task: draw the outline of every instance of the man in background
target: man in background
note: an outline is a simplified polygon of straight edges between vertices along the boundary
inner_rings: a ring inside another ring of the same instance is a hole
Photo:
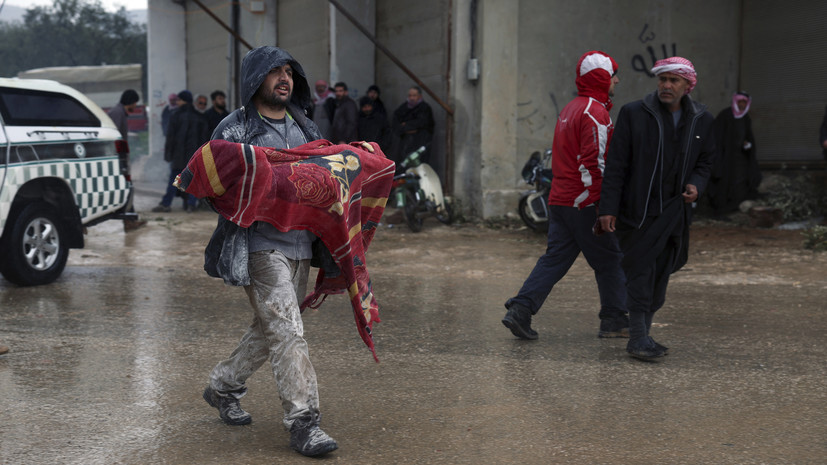
[[[127,143],[123,147],[125,151],[119,154],[120,157],[126,158],[128,163],[129,152],[128,135],[129,130],[128,125],[129,112],[134,111],[140,98],[137,92],[132,89],[127,89],[122,94],[118,104],[113,107],[109,110],[108,115],[113,121],[120,132],[121,139]],[[146,225],[147,221],[138,219],[123,219],[125,233],[134,230]],[[130,204],[127,212],[135,212],[130,199]]]
[[[178,93],[171,93],[168,97],[168,104],[164,108],[162,112],[161,119],[162,131],[164,136],[166,137],[168,132],[170,117],[177,107],[178,103]]]
[[[541,307],[556,283],[565,276],[581,252],[593,270],[597,283],[601,306],[599,314],[600,322],[598,338],[628,337],[628,320],[625,309],[626,296],[624,275],[620,265],[622,256],[615,236],[610,234],[596,235],[591,231],[596,222],[603,172],[607,157],[606,148],[612,136],[613,127],[609,112],[614,89],[619,80],[616,74],[618,66],[611,57],[601,51],[590,51],[583,54],[576,66],[576,84],[578,96],[564,107],[557,120],[553,142],[552,170],[554,174],[549,197],[549,220],[547,248],[516,296],[509,299],[505,305],[508,310],[502,322],[516,336],[523,339],[537,339],[537,332],[530,327],[531,318]]]
[[[212,134],[215,129],[223,118],[227,116],[228,112],[226,108],[226,96],[224,92],[220,90],[216,90],[211,93],[210,97],[212,101],[212,105],[205,113],[209,123],[209,133]]]
[[[202,145],[209,140],[208,123],[207,118],[193,107],[193,96],[187,89],[178,93],[177,110],[172,114],[164,149],[164,158],[170,165],[171,172],[166,193],[159,204],[153,208],[152,212],[170,212],[173,199],[178,194],[178,190],[173,184],[175,178],[186,166],[193,153]],[[184,193],[184,210],[189,213],[196,210],[198,202],[194,196]]]
[[[343,144],[358,140],[358,111],[356,102],[349,95],[348,86],[343,82],[338,82],[334,85],[336,108],[330,130],[330,141],[337,144]]]
[[[705,106],[692,100],[689,95],[697,83],[697,74],[692,62],[679,56],[657,61],[651,71],[657,78],[657,90],[642,99],[623,106],[620,111],[608,152],[610,156],[607,162],[602,185],[599,216],[601,230],[616,233],[624,256],[621,264],[625,273],[630,337],[626,350],[632,357],[649,360],[665,356],[670,350],[657,342],[649,335],[654,315],[664,304],[669,277],[687,262],[692,205],[703,191],[710,176],[716,150],[713,126],[714,119]]]
[[[323,138],[329,138],[329,133],[330,127],[335,111],[335,92],[330,88],[325,80],[317,80],[314,87],[314,92],[313,99],[314,107],[312,119],[316,124]]]
[[[205,113],[207,110],[207,105],[208,103],[206,95],[202,94],[197,94],[195,97],[195,106],[196,110],[200,113]]]
[[[428,163],[430,158],[430,152],[427,148],[433,138],[434,126],[434,118],[429,104],[423,100],[420,87],[414,86],[408,89],[407,100],[395,110],[391,126],[395,139],[395,150],[393,150],[393,159],[398,165],[408,155],[422,146],[427,146],[420,158],[424,163]]]

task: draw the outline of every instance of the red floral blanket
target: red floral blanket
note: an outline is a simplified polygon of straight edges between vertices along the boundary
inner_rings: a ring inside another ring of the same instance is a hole
[[[300,308],[320,306],[326,295],[347,292],[351,301],[359,334],[377,361],[372,335],[372,324],[380,321],[366,264],[365,254],[383,212],[391,187],[395,164],[386,158],[376,143],[370,143],[374,153],[365,150],[358,142],[347,145],[334,145],[324,140],[316,141],[291,149],[278,150],[218,140],[213,140],[201,147],[191,158],[186,169],[175,179],[178,188],[199,198],[208,197],[221,215],[245,229],[256,221],[266,221],[282,231],[298,229],[310,231],[320,238],[331,253],[341,272],[336,278],[327,278],[323,269],[319,270],[314,292],[305,299]]]

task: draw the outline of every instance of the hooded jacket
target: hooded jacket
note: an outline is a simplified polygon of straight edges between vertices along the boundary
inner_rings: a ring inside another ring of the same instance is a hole
[[[242,63],[241,99],[244,105],[223,119],[213,133],[212,140],[221,139],[231,142],[250,144],[265,147],[290,148],[288,143],[272,132],[259,114],[252,100],[257,90],[271,69],[290,64],[293,70],[293,93],[287,107],[286,130],[289,135],[302,138],[307,142],[323,138],[315,123],[307,117],[306,111],[312,104],[311,91],[302,67],[288,52],[276,47],[265,46],[254,49],[247,53]],[[223,278],[226,284],[244,286],[250,283],[247,265],[251,229],[240,227],[219,215],[218,224],[205,251],[205,270],[210,276]]]
[[[597,51],[590,51],[583,55],[577,65],[575,82],[578,90],[578,96],[564,107],[557,120],[552,149],[552,170],[554,174],[548,204],[580,208],[588,206],[599,200],[606,157],[606,150],[612,135],[613,127],[609,112],[612,106],[609,94],[612,78],[618,67],[617,63],[607,54]]]

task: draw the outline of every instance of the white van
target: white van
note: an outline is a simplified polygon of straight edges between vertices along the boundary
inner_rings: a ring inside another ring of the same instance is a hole
[[[137,215],[131,212],[132,186],[128,168],[128,147],[110,118],[94,103],[78,91],[53,81],[0,78],[0,273],[11,282],[24,286],[50,283],[59,277],[65,267],[69,248],[83,248],[83,228],[108,219],[135,219]]]

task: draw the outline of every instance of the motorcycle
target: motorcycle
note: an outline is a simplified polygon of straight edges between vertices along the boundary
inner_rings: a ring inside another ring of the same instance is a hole
[[[547,231],[549,214],[548,201],[553,175],[551,168],[552,149],[547,149],[541,157],[539,150],[532,153],[522,170],[521,175],[526,183],[533,186],[533,189],[523,194],[519,201],[518,210],[521,218],[530,229],[539,232]]]
[[[441,223],[450,224],[453,219],[453,213],[450,205],[446,201],[443,195],[441,183],[437,174],[427,163],[423,163],[420,158],[426,147],[423,146],[410,154],[399,164],[399,168],[402,172],[394,176],[393,187],[393,194],[396,201],[396,206],[403,209],[406,224],[412,232],[418,232],[422,230],[424,217],[434,215]]]

